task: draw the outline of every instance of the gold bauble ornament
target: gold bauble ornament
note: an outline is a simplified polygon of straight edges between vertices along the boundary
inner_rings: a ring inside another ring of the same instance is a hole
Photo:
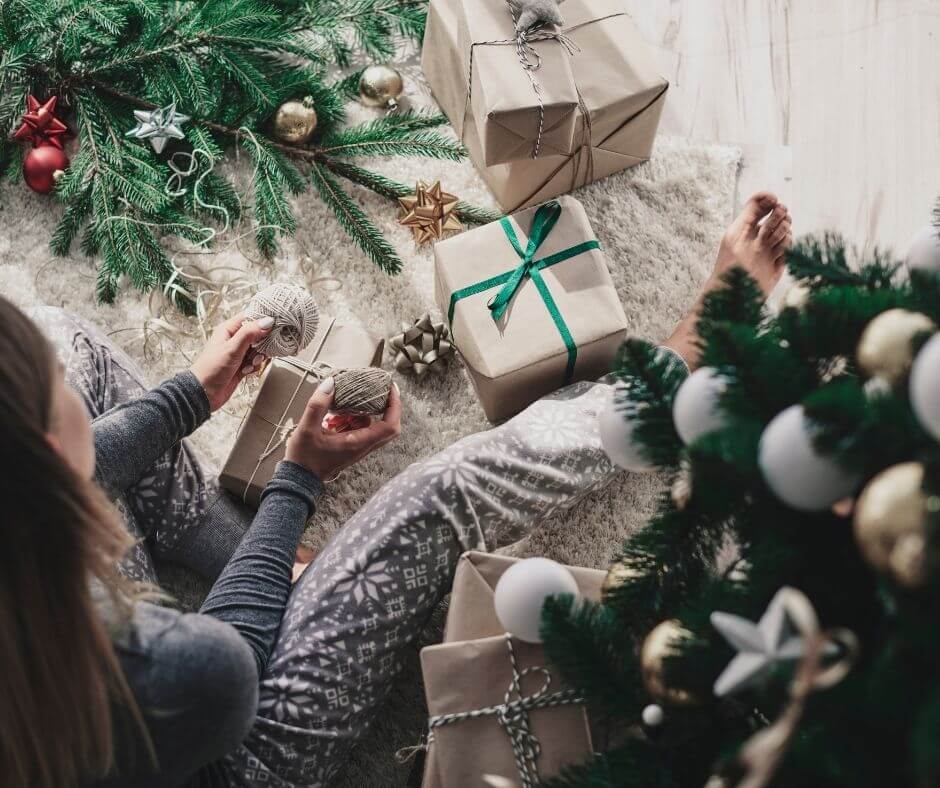
[[[690,637],[691,633],[676,619],[669,619],[658,624],[647,636],[641,648],[640,658],[643,683],[648,693],[658,702],[671,705],[692,705],[696,703],[696,699],[689,691],[668,686],[664,679],[664,659],[677,653],[676,646],[683,640]]]
[[[301,100],[289,100],[280,105],[276,111],[272,120],[272,128],[274,136],[280,141],[289,144],[304,144],[311,139],[317,127],[318,119],[312,97],[308,96]]]
[[[859,367],[869,376],[883,379],[893,386],[900,384],[910,371],[914,356],[912,341],[918,333],[936,331],[936,325],[926,315],[898,308],[883,312],[870,321],[864,330],[857,346],[856,355]]]
[[[925,468],[918,462],[906,462],[888,468],[871,479],[857,501],[854,517],[854,533],[862,554],[876,569],[889,574],[900,584],[907,587],[917,587],[925,581],[926,531],[928,496],[922,489]]]
[[[367,106],[382,107],[392,110],[398,108],[397,99],[401,96],[404,87],[402,75],[394,68],[387,64],[377,64],[366,68],[362,73],[359,83],[359,95],[361,102]]]

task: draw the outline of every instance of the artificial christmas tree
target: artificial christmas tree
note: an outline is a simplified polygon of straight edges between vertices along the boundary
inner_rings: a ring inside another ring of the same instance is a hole
[[[278,236],[292,233],[296,223],[287,197],[313,188],[368,257],[386,272],[398,272],[402,260],[342,185],[340,177],[394,199],[409,193],[412,188],[357,166],[349,160],[360,155],[415,156],[460,159],[463,147],[432,129],[447,120],[441,115],[396,112],[354,127],[343,127],[343,103],[355,95],[361,71],[331,82],[327,74],[349,66],[354,46],[362,57],[392,58],[396,35],[421,39],[426,12],[425,0],[185,0],[4,0],[0,5],[0,172],[18,180],[26,159],[29,184],[42,193],[53,190],[66,207],[51,241],[53,253],[65,255],[80,232],[83,252],[99,257],[97,290],[100,300],[113,301],[124,275],[142,291],[162,286],[181,308],[194,308],[185,279],[160,242],[159,235],[176,235],[202,247],[238,220],[249,201],[258,248],[267,258],[275,254]],[[248,195],[239,195],[232,177],[215,166],[227,151],[241,150],[253,166]],[[493,213],[460,203],[456,212],[465,221],[492,221]],[[62,155],[50,165],[45,145],[61,146],[64,135],[76,138],[69,146],[71,163]],[[42,152],[42,167],[35,164],[33,150]]]
[[[762,311],[762,295],[747,274],[737,268],[707,297],[699,324],[702,362],[722,385],[701,395],[718,403],[703,431],[677,431],[673,406],[686,370],[651,345],[632,339],[621,348],[616,373],[622,381],[614,408],[630,425],[623,453],[686,482],[685,495],[666,495],[650,524],[629,539],[608,574],[602,604],[580,604],[561,596],[547,602],[541,627],[549,661],[597,707],[615,720],[624,733],[602,754],[548,783],[553,786],[924,786],[940,784],[940,634],[940,571],[936,553],[940,506],[940,447],[936,435],[938,387],[929,388],[940,320],[940,276],[922,268],[902,269],[880,252],[855,269],[840,238],[805,239],[788,253],[788,269],[808,293],[773,317]]]

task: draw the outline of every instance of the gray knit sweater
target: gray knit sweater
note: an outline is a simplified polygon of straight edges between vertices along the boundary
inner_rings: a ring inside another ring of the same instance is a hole
[[[304,525],[314,509],[314,499],[324,488],[317,477],[301,466],[282,461],[263,494],[259,510],[235,552],[207,596],[199,612],[187,614],[139,601],[130,620],[115,636],[115,644],[122,667],[147,724],[159,764],[157,773],[148,764],[147,754],[118,709],[118,777],[96,782],[95,786],[133,787],[223,784],[216,761],[239,745],[254,721],[258,697],[258,684],[279,628],[289,592],[294,556]],[[114,497],[139,479],[173,445],[191,433],[209,417],[209,402],[201,385],[191,373],[181,373],[136,400],[108,411],[93,422],[98,482]]]

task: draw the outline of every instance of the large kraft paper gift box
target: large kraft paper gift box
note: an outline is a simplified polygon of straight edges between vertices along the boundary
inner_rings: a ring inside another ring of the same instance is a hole
[[[423,648],[421,658],[429,715],[455,713],[501,704],[512,676],[505,634],[494,609],[494,591],[499,578],[518,559],[472,551],[460,557],[455,575],[442,645]],[[451,788],[455,786],[483,785],[482,774],[498,775],[519,784],[520,778],[508,735],[491,715],[436,727],[425,763],[422,788]],[[581,705],[566,705],[529,711],[530,727],[542,746],[536,763],[540,779],[546,779],[558,773],[563,766],[584,761],[593,751],[585,708]],[[604,571],[568,566],[584,599],[600,600]],[[547,666],[542,646],[512,639],[518,669]],[[545,678],[538,670],[521,681],[524,694],[534,693]],[[549,693],[566,689],[552,670]]]
[[[219,484],[249,505],[258,507],[261,493],[273,474],[277,463],[284,458],[287,437],[300,418],[322,375],[334,370],[381,365],[385,340],[375,338],[359,326],[321,317],[321,322],[316,335],[307,348],[294,358],[279,358],[272,361],[265,372],[256,399],[242,424],[219,476]]]
[[[517,145],[519,158],[494,164],[505,153],[491,154],[490,143],[496,132],[509,133],[497,122],[505,113],[492,117],[485,115],[486,103],[498,91],[500,80],[513,87],[513,95],[534,91],[513,46],[484,43],[491,31],[477,20],[497,19],[497,12],[505,12],[506,0],[431,0],[422,54],[422,68],[435,98],[457,131],[479,171],[503,210],[510,211],[533,205],[649,159],[669,84],[658,70],[653,53],[624,9],[623,0],[568,0],[561,4],[564,42],[556,39],[536,42],[532,46],[551,55],[542,56],[542,66],[530,73],[541,89],[562,107],[568,87],[573,84],[577,101],[573,114],[573,138],[569,153],[557,150],[565,145],[555,138],[560,127],[556,115],[544,115],[552,134],[535,159],[531,151],[537,135],[531,135],[531,112],[527,113],[530,141]],[[560,60],[568,65],[573,82],[567,82]],[[479,82],[493,83],[478,89]]]
[[[450,324],[452,340],[462,356],[486,416],[494,422],[510,417],[533,401],[573,381],[595,379],[609,372],[611,363],[626,334],[626,319],[604,258],[581,203],[566,195],[540,207],[529,209],[440,242],[434,245],[436,302]]]

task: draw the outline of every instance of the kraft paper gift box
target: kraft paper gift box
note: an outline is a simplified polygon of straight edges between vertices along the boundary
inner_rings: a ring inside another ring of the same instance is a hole
[[[565,22],[562,32],[572,45],[572,52],[559,53],[559,41],[540,42],[569,64],[578,101],[574,113],[574,137],[570,152],[556,152],[550,147],[534,160],[529,153],[514,160],[495,164],[486,151],[489,123],[481,134],[478,103],[469,91],[470,53],[462,19],[476,16],[475,0],[431,0],[422,53],[422,69],[436,99],[462,138],[474,163],[502,208],[510,212],[538,203],[649,159],[669,84],[658,70],[653,53],[626,12],[622,0],[568,0],[559,6]],[[474,46],[474,79],[479,66],[499,49],[501,58],[516,57],[513,46]],[[531,72],[542,87],[549,81],[541,68]]]
[[[506,0],[464,0],[456,5],[458,50],[468,56],[462,72],[465,80],[467,111],[457,113],[452,119],[458,135],[465,136],[464,124],[473,123],[484,164],[493,165],[517,159],[570,154],[573,150],[578,104],[578,97],[568,51],[563,43],[553,39],[530,40],[527,62],[539,64],[536,70],[525,69],[517,49],[513,15]]]
[[[486,416],[494,422],[511,416],[539,397],[576,380],[595,379],[609,372],[613,357],[626,335],[626,319],[605,261],[582,205],[572,197],[565,196],[537,208],[532,208],[442,241],[434,245],[436,302],[450,324],[452,340],[462,356]],[[506,300],[503,315],[487,306],[504,297],[514,281],[517,285]],[[528,264],[522,256],[525,251],[538,240]],[[546,219],[546,212],[555,214],[555,224]]]
[[[219,476],[220,484],[246,503],[256,508],[260,500],[260,495],[286,450],[285,444],[291,429],[299,420],[309,399],[319,382],[321,375],[335,369],[380,366],[385,340],[376,338],[359,326],[322,317],[319,329],[311,343],[295,359],[281,358],[272,360],[265,373],[254,403],[242,424]]]
[[[468,710],[501,703],[510,678],[505,633],[496,616],[493,593],[501,575],[519,559],[473,551],[461,555],[455,573],[443,644],[424,648],[420,654],[430,715]],[[491,716],[436,728],[424,765],[422,788],[447,788],[465,785],[482,785],[481,772],[499,775],[518,783],[518,775],[507,735]],[[591,739],[583,705],[533,711],[530,718],[543,749],[537,764],[541,779],[548,778],[565,765],[582,761],[591,754]],[[584,599],[599,600],[605,571],[568,566]],[[512,640],[520,670],[529,665],[546,666],[542,646]],[[530,693],[538,688],[537,674],[524,679],[523,690]],[[558,677],[553,675],[550,693],[563,688]]]

